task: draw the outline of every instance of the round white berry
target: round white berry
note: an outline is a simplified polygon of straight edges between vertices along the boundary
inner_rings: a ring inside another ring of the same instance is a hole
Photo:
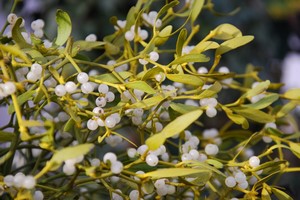
[[[165,179],[159,179],[155,181],[154,184],[155,188],[162,188],[166,186],[165,181],[167,180]]]
[[[99,94],[100,93],[106,94],[109,90],[109,87],[105,84],[100,84],[98,87]]]
[[[111,172],[115,174],[117,174],[121,173],[121,172],[123,169],[123,163],[119,161],[116,161],[112,163],[111,168]]]
[[[103,97],[97,97],[95,102],[98,107],[104,107],[106,104],[106,99]]]
[[[238,187],[243,188],[241,189],[246,189],[248,186],[249,185],[247,181],[243,181],[243,182],[238,183]]]
[[[104,112],[103,108],[99,107],[95,107],[92,112],[96,114],[97,115],[103,114]]]
[[[87,127],[88,129],[94,131],[92,130],[96,130],[98,128],[98,124],[97,121],[93,119],[89,119],[87,122]]]
[[[121,120],[121,117],[119,113],[114,113],[109,116],[113,117],[115,120],[117,125]]]
[[[88,82],[89,78],[88,74],[84,72],[80,72],[77,76],[77,81],[82,84]]]
[[[144,144],[145,145],[140,145],[142,146],[138,147],[137,152],[139,155],[143,155],[148,149],[148,146]]]
[[[115,153],[109,152],[107,153],[103,156],[103,162],[106,163],[108,162],[108,160],[112,163],[116,162],[117,161],[117,157]]]
[[[200,162],[205,162],[203,161],[207,160],[207,155],[202,153],[200,153],[198,159]]]
[[[23,183],[22,187],[28,189],[33,189],[35,187],[36,183],[36,181],[33,176],[29,175],[27,176],[26,176],[23,182]]]
[[[139,198],[139,191],[137,190],[132,190],[129,194],[129,196],[130,200],[138,200]]]
[[[3,85],[3,88],[2,88],[5,94],[8,95],[12,94],[16,92],[16,87],[14,83],[9,81],[7,82]]]
[[[92,167],[93,166],[98,167],[100,164],[100,160],[97,158],[92,159],[90,162]]]
[[[8,175],[6,176],[5,176],[3,180],[5,184],[9,187],[13,186],[14,182],[14,176],[12,175]]]
[[[208,73],[208,71],[206,67],[202,67],[198,68],[197,72],[200,74],[204,74]]]
[[[249,165],[254,168],[260,165],[260,160],[257,156],[253,156],[249,158]]]
[[[30,70],[35,74],[40,75],[41,74],[43,69],[41,65],[37,63],[33,63],[35,64],[32,64]]]
[[[14,176],[13,183],[13,185],[18,188],[22,187],[23,185],[23,183],[26,177],[23,173],[20,172],[18,173]]]
[[[75,173],[76,169],[75,165],[69,164],[64,164],[63,167],[63,172],[67,175],[71,175]]]
[[[216,155],[218,153],[219,149],[217,145],[213,144],[207,144],[205,147],[205,153],[208,155]]]
[[[192,160],[192,156],[188,153],[184,153],[183,155],[182,153],[181,160],[183,161],[187,161]]]
[[[111,102],[114,101],[115,97],[115,94],[114,93],[109,91],[109,93],[108,91],[105,95],[105,98],[107,102]]]
[[[211,118],[215,117],[217,113],[217,112],[216,108],[209,106],[208,106],[206,110],[206,115]]]
[[[96,119],[98,126],[102,127],[106,126],[105,125],[104,121],[100,118],[98,118]]]
[[[35,74],[31,71],[29,71],[26,77],[29,81],[36,82],[39,78],[40,77],[36,76],[36,74]]]
[[[146,163],[150,166],[156,166],[158,163],[158,157],[156,155],[150,154],[148,155],[147,155],[146,159]]]
[[[114,117],[112,116],[108,116],[108,118],[107,116],[104,122],[105,124],[108,128],[112,128],[115,127],[116,123],[116,121]]]
[[[31,24],[31,28],[34,30],[38,30],[43,28],[45,24],[43,20],[41,19],[36,19],[38,20],[34,20]]]
[[[75,92],[77,88],[76,84],[72,81],[68,81],[65,85],[65,88],[67,92],[71,94]]]
[[[97,40],[97,36],[94,34],[90,34],[84,39],[87,41],[91,42],[95,42]]]
[[[159,54],[156,52],[154,51],[149,53],[150,59],[151,60],[155,62],[159,59]]]
[[[125,39],[128,41],[132,41],[133,40],[135,35],[134,32],[130,31],[127,31],[125,34]]]
[[[230,71],[227,67],[223,66],[221,67],[220,67],[218,71],[221,73],[229,73]]]
[[[234,177],[232,176],[228,176],[225,180],[225,182],[226,186],[231,188],[234,187],[235,187],[236,183],[236,181]]]
[[[241,183],[245,182],[246,180],[246,175],[242,172],[237,172],[234,177],[236,181],[236,182]]]
[[[271,137],[267,136],[263,136],[262,139],[265,143],[271,143],[273,140]]]
[[[16,23],[14,22],[16,22],[18,17],[17,16],[16,14],[12,13],[10,13],[7,17],[7,22],[12,25]]]
[[[139,36],[140,36],[142,40],[146,40],[148,37],[148,32],[146,30],[142,30],[139,32]]]
[[[197,150],[193,149],[189,151],[190,157],[191,155],[192,160],[198,160],[199,156],[199,152]]]
[[[86,82],[82,84],[81,87],[81,91],[85,94],[87,94],[91,93],[94,89],[94,85],[90,82]]]
[[[44,196],[42,192],[38,190],[34,192],[33,199],[36,200],[43,200],[44,198]]]
[[[139,63],[142,65],[144,65],[148,64],[148,61],[147,61],[143,59],[139,59]]]
[[[44,35],[44,31],[41,29],[36,29],[38,30],[34,30],[34,35],[38,38],[42,38]]]
[[[61,85],[57,85],[55,88],[55,94],[58,96],[64,96],[66,94],[66,90],[64,85],[60,84]]]
[[[128,157],[133,158],[136,156],[137,150],[134,148],[129,148],[128,150],[127,148],[127,153]]]

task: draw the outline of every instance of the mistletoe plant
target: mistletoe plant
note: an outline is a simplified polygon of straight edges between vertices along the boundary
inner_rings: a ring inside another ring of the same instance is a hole
[[[243,35],[238,28],[230,24],[222,24],[213,29],[199,41],[195,41],[195,35],[203,35],[196,20],[203,8],[214,12],[212,1],[200,0],[181,2],[175,0],[168,2],[158,10],[155,1],[138,0],[136,5],[130,9],[125,21],[112,17],[111,21],[116,31],[99,42],[95,34],[88,35],[85,40],[74,41],[71,35],[72,24],[69,15],[60,9],[56,12],[57,34],[55,39],[48,38],[44,32],[44,21],[40,19],[31,22],[31,31],[25,29],[27,22],[13,13],[16,1],[0,34],[0,104],[7,109],[10,119],[8,123],[0,128],[0,195],[7,199],[96,199],[100,198],[125,199],[272,199],[276,197],[281,200],[293,198],[280,185],[280,176],[285,173],[300,172],[300,167],[291,167],[288,158],[292,153],[295,159],[300,158],[299,133],[297,125],[289,113],[300,103],[300,89],[292,89],[282,94],[275,93],[283,84],[260,80],[256,66],[248,65],[243,75],[231,72],[228,67],[219,65],[223,55],[254,40],[253,36]],[[221,94],[234,97],[228,102],[221,98]],[[288,125],[293,129],[288,134],[281,128]]]

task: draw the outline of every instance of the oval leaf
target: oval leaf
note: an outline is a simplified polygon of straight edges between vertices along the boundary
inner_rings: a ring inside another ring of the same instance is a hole
[[[232,25],[227,23],[223,24],[222,24],[215,28],[213,31],[215,35],[213,37],[214,39],[227,40],[237,37],[241,37],[242,35],[241,31],[239,29]]]
[[[226,41],[222,43],[218,49],[216,51],[216,55],[221,55],[235,49],[248,43],[252,41],[255,38],[252,36],[243,36],[239,37],[236,37],[232,39]]]
[[[137,89],[145,92],[149,94],[154,94],[157,92],[154,89],[145,82],[143,81],[135,81],[131,82],[125,83],[125,87],[131,89]]]
[[[210,60],[209,57],[208,57],[203,54],[187,54],[177,58],[168,65],[172,66],[171,65],[187,63],[192,62],[208,62]]]
[[[166,76],[169,80],[173,80],[172,81],[186,84],[195,86],[199,86],[198,87],[203,85],[203,80],[199,77],[193,75],[187,74],[166,74]]]
[[[71,20],[68,14],[65,12],[61,10],[57,10],[56,15],[56,21],[58,26],[57,33],[57,37],[55,41],[55,45],[56,44],[60,46],[64,44],[67,40],[69,37],[71,33],[72,27]]]
[[[265,123],[274,122],[274,117],[262,111],[256,109],[248,108],[244,108],[240,107],[238,108],[232,108],[232,110],[238,114],[242,115],[244,117],[257,122],[261,123]]]
[[[140,175],[143,178],[150,177],[154,179],[165,178],[176,177],[187,176],[195,174],[199,174],[200,177],[202,173],[203,174],[211,174],[211,171],[205,169],[187,168],[166,168],[164,169],[160,169],[150,172]]]

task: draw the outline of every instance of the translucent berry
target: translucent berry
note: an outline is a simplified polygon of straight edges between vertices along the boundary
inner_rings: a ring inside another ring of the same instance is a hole
[[[44,198],[44,196],[42,192],[38,190],[34,192],[33,199],[36,200],[43,200]]]
[[[99,94],[100,93],[106,94],[109,90],[109,87],[105,84],[100,84],[98,87]]]
[[[98,167],[100,164],[100,160],[97,158],[92,159],[90,162],[92,167],[93,166]]]
[[[30,69],[33,73],[38,75],[42,73],[42,69],[43,69],[41,65],[37,63],[33,63],[35,64],[32,64]]]
[[[139,200],[139,191],[137,190],[132,190],[129,195],[130,200]]]
[[[84,72],[80,72],[77,76],[77,81],[82,84],[88,82],[89,78],[88,74]]]
[[[17,16],[16,14],[12,13],[10,13],[7,17],[7,22],[12,25],[16,23],[14,22],[16,22],[18,17]]]
[[[117,161],[117,157],[115,153],[109,152],[107,153],[103,156],[103,162],[106,163],[107,163],[108,159],[111,163],[113,163]]]
[[[13,186],[14,176],[12,175],[8,175],[6,176],[5,176],[3,181],[4,181],[5,184],[9,187]]]
[[[150,55],[150,60],[154,61],[155,63],[159,58],[159,54],[157,52],[153,51],[154,52],[150,52],[149,57]]]
[[[249,165],[254,168],[259,166],[260,164],[260,160],[257,156],[253,156],[249,158]]]
[[[219,149],[217,145],[213,144],[207,144],[205,147],[205,153],[208,155],[216,155],[218,153]]]
[[[71,175],[75,173],[76,169],[77,168],[73,165],[69,164],[64,164],[63,167],[63,172],[67,175]]]
[[[10,95],[16,92],[16,87],[14,83],[9,81],[5,83],[4,82],[3,89],[3,90],[6,95]]]
[[[39,78],[40,77],[36,76],[36,74],[35,74],[31,71],[29,71],[26,77],[29,81],[36,82]]]
[[[66,94],[66,90],[64,85],[60,84],[61,85],[57,85],[55,88],[55,94],[58,96],[64,96]]]
[[[107,101],[106,100],[104,97],[97,97],[95,102],[97,106],[101,107],[105,107]]]
[[[232,176],[228,176],[225,180],[225,182],[226,186],[231,188],[234,187],[235,187],[236,183],[236,181],[234,177]]]
[[[75,92],[77,88],[76,84],[72,81],[68,81],[65,85],[65,88],[68,93],[71,94]]]
[[[112,128],[115,127],[116,123],[116,121],[114,117],[112,116],[108,116],[108,118],[107,116],[104,122],[105,124],[108,128]]]
[[[150,154],[148,155],[147,155],[146,159],[146,163],[150,166],[156,166],[158,163],[158,157],[156,155]]]
[[[97,36],[94,34],[89,34],[85,39],[86,41],[95,42],[97,40]]]
[[[136,156],[137,150],[134,148],[129,148],[128,150],[127,148],[127,153],[128,157],[133,158]]]
[[[92,130],[96,130],[98,128],[98,124],[97,121],[93,119],[89,119],[87,122],[87,127],[88,129],[94,131]]]
[[[22,187],[23,185],[23,181],[24,183],[26,176],[22,173],[21,172],[17,173],[14,177],[13,181],[13,185],[18,188]]]
[[[33,189],[35,187],[36,183],[36,181],[33,176],[29,175],[27,176],[26,176],[23,182],[23,183],[22,187],[28,189]]]
[[[208,106],[206,110],[206,115],[211,118],[215,117],[217,113],[217,111],[215,107]]]
[[[246,175],[242,172],[237,172],[234,177],[236,181],[236,182],[241,183],[245,182],[246,180]]]
[[[107,102],[111,102],[114,101],[115,97],[115,94],[114,93],[109,91],[109,92],[106,93],[105,98]]]
[[[94,89],[94,85],[90,82],[86,82],[82,84],[81,87],[81,91],[85,94],[87,94],[91,93]]]
[[[103,108],[99,107],[95,107],[93,110],[93,114],[94,113],[97,115],[103,114],[104,112]]]
[[[125,34],[125,39],[128,41],[132,41],[134,38],[135,34],[131,31],[127,31]]]
[[[246,189],[248,187],[249,183],[247,181],[243,181],[243,182],[238,183],[238,187],[243,188],[241,189]]]
[[[111,172],[115,174],[119,174],[123,169],[123,163],[119,161],[116,161],[112,163],[111,168]]]
[[[34,21],[31,23],[31,28],[34,30],[38,30],[44,28],[45,23],[44,22],[42,19],[38,19]]]

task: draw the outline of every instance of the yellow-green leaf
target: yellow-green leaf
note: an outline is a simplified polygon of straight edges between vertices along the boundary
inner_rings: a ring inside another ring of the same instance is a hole
[[[154,150],[156,149],[164,143],[166,139],[175,135],[183,131],[184,130],[201,116],[203,112],[203,111],[199,109],[187,113],[180,116],[165,126],[163,130],[159,133],[152,136],[146,140],[146,143],[150,150]]]
[[[137,89],[145,92],[149,94],[155,94],[156,92],[153,88],[144,81],[135,81],[131,82],[125,83],[125,87],[129,89]]]
[[[28,54],[30,57],[39,63],[43,64],[47,62],[47,59],[38,51],[34,49],[30,48],[25,48],[27,49],[23,49],[24,53]]]
[[[255,87],[247,91],[242,97],[250,98],[259,94],[260,94],[266,90],[267,90],[270,84],[270,82],[271,81],[267,80],[266,81],[258,83]]]
[[[19,47],[20,46],[14,45],[15,46],[9,45],[4,45],[0,44],[0,50],[3,50],[4,52],[8,52],[15,56],[20,58],[28,64],[31,64],[31,62],[29,58],[27,56]]]
[[[299,103],[298,101],[291,100],[293,101],[291,101],[284,105],[282,107],[278,112],[277,114],[276,112],[276,117],[279,118],[283,117],[287,115],[289,113],[294,109],[295,109],[296,106],[300,104]]]
[[[287,91],[283,94],[284,98],[290,99],[293,100],[300,100],[300,88],[293,88],[295,89],[291,89]]]
[[[198,86],[198,87],[203,85],[203,80],[199,77],[193,75],[187,74],[166,74],[166,77],[170,80],[176,82],[183,83],[189,85]]]
[[[100,47],[101,46],[105,45],[105,42],[97,41],[91,42],[93,41],[80,40],[73,42],[73,48],[78,48],[80,52],[81,51],[84,51],[89,50]]]
[[[271,198],[268,192],[265,188],[263,188],[261,194],[261,196],[262,200],[271,200]]]
[[[274,194],[279,200],[293,200],[293,198],[289,196],[289,195],[282,191],[276,188],[272,187],[271,190]]]
[[[216,51],[216,55],[221,55],[235,49],[248,43],[252,41],[255,38],[252,36],[243,36],[239,37],[236,37],[232,39],[226,41],[222,43],[218,49]]]
[[[16,135],[12,133],[0,130],[0,141],[2,142],[4,142],[13,141],[11,140],[15,139]]]
[[[183,114],[187,113],[191,111],[193,111],[197,109],[198,109],[200,108],[195,106],[189,105],[178,103],[171,102],[170,107],[177,112]]]
[[[237,124],[242,125],[242,128],[247,129],[249,128],[249,124],[246,118],[240,115],[236,114],[233,113],[232,110],[231,110],[228,108],[224,106],[222,106],[222,108],[225,112],[228,118],[233,121],[233,122]]]
[[[166,26],[163,30],[161,30],[155,39],[155,45],[158,46],[159,46],[165,43],[168,39],[169,38],[173,28],[172,25],[170,25]]]
[[[71,19],[70,19],[69,15],[65,12],[59,9],[56,13],[56,21],[58,26],[57,31],[57,37],[55,41],[55,45],[56,44],[60,46],[64,44],[68,39],[71,33],[72,29]]]
[[[262,111],[255,109],[249,108],[237,107],[233,107],[232,110],[238,114],[243,116],[244,117],[257,122],[262,123],[266,123],[273,122],[275,121],[274,117]]]
[[[22,37],[20,26],[23,20],[22,18],[18,18],[14,25],[13,24],[12,33],[12,37],[14,41],[18,44],[20,48],[24,48],[31,47],[31,45],[27,43],[23,36]]]
[[[300,143],[289,142],[289,145],[291,149],[295,156],[296,155],[299,159],[300,157]]]
[[[74,146],[67,147],[60,150],[56,152],[55,152],[50,161],[51,162],[58,164],[60,164],[66,160],[76,158],[83,155],[87,154],[94,146],[94,144],[84,143],[86,144],[81,144]]]
[[[222,86],[217,80],[213,85],[206,89],[199,95],[198,94],[199,98],[199,99],[212,97],[216,94],[221,91],[222,87]]]
[[[169,66],[178,64],[182,64],[192,62],[208,62],[210,59],[206,55],[202,54],[187,54],[177,58],[169,64]]]
[[[211,49],[215,49],[219,47],[220,45],[217,43],[213,41],[204,41],[206,42],[201,42],[196,45],[190,52],[190,53],[194,54],[198,53],[202,53],[203,52]]]
[[[227,40],[237,37],[241,37],[242,35],[241,31],[236,27],[230,24],[226,23],[220,25],[213,30],[214,35],[213,37],[214,39]]]
[[[265,108],[270,105],[274,102],[279,98],[279,95],[277,94],[269,94],[267,95],[263,98],[258,101],[258,102],[251,104],[247,104],[241,105],[244,107],[249,107],[255,109],[261,109]]]
[[[194,23],[200,13],[202,9],[204,4],[204,0],[195,0],[197,1],[193,1],[192,9],[191,14],[191,22]]]
[[[177,40],[176,47],[176,52],[177,56],[181,56],[184,43],[187,37],[187,29],[183,28],[180,32]]]
[[[156,95],[158,96],[155,96],[145,99],[141,101],[139,101],[127,107],[130,108],[138,108],[149,109],[154,106],[157,105],[166,98],[168,98],[166,97],[168,96],[164,97],[160,95]]]
[[[197,174],[199,174],[200,177],[202,173],[203,174],[209,174],[212,172],[209,170],[204,169],[186,168],[165,168],[163,169],[159,169],[141,175],[139,176],[143,178],[150,177],[154,179],[164,178],[179,177],[192,175]]]
[[[163,69],[159,67],[154,67],[150,69],[144,73],[142,72],[144,74],[140,74],[142,75],[142,80],[148,80],[150,78],[154,78],[155,76],[156,75],[160,73],[161,72],[163,72]],[[138,77],[140,75],[139,73]]]

